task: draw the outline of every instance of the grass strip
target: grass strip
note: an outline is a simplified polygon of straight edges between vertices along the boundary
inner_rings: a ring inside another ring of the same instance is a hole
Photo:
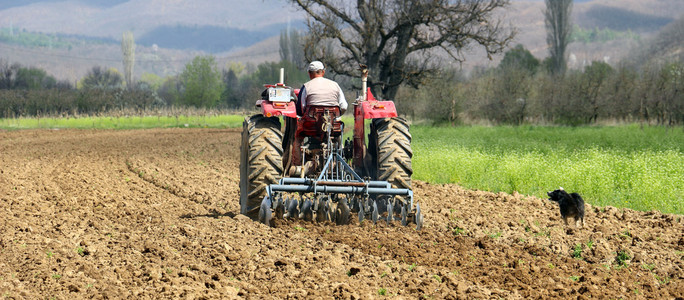
[[[570,128],[560,127],[471,127],[439,128],[415,126],[412,131],[414,137],[413,178],[435,183],[457,183],[467,188],[509,193],[516,192],[546,198],[546,192],[562,186],[568,191],[580,193],[588,203],[600,206],[626,207],[639,210],[657,210],[667,213],[684,214],[684,133],[680,128],[675,130],[657,127],[642,128],[631,126]]]
[[[191,128],[240,128],[245,117],[238,115],[193,116],[185,115],[177,116],[137,116],[115,117],[90,117],[68,118],[26,118],[0,119],[0,129],[10,130],[27,129],[136,129],[159,128],[184,127]]]

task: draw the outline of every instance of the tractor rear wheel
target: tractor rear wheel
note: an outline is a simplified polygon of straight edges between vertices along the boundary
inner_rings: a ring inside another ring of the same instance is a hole
[[[405,119],[398,117],[393,118],[373,119],[371,126],[371,135],[369,138],[369,154],[372,155],[372,167],[377,168],[369,173],[377,180],[386,181],[392,184],[393,188],[411,189],[411,177],[413,172],[411,160],[413,153],[411,147],[411,135],[409,131],[409,124]]]
[[[255,115],[248,118],[243,122],[242,141],[240,157],[240,212],[255,220],[258,218],[261,203],[266,193],[266,189],[268,185],[277,183],[282,173],[282,142],[283,136],[280,129],[281,126],[280,121],[277,117],[266,117],[262,115]]]

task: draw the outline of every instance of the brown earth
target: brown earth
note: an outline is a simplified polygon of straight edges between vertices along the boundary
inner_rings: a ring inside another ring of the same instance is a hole
[[[34,299],[123,298],[145,299],[150,298],[326,298],[363,299],[388,297],[412,299],[419,298],[654,298],[671,299],[684,297],[684,223],[682,216],[587,205],[586,228],[571,230],[562,225],[557,206],[544,199],[467,190],[455,185],[436,185],[415,181],[414,194],[425,210],[425,228],[419,233],[412,228],[370,224],[339,226],[280,221],[277,228],[269,228],[239,215],[239,131],[208,129],[160,129],[125,131],[53,130],[0,132],[0,294],[3,298]]]

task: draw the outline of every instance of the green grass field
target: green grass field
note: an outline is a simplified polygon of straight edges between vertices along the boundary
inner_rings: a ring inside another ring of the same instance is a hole
[[[63,128],[86,129],[134,129],[157,128],[178,127],[201,128],[232,128],[241,127],[244,117],[237,115],[194,116],[188,115],[179,115],[178,117],[172,116],[151,116],[111,117],[91,117],[69,118],[30,118],[0,119],[0,129],[12,130],[21,129],[48,129]]]
[[[644,210],[658,210],[668,213],[684,214],[684,132],[682,128],[668,129],[660,127],[646,127],[642,129],[637,125],[613,127],[537,127],[533,126],[515,127],[430,127],[416,126],[412,127],[414,156],[413,160],[414,178],[435,183],[457,183],[467,188],[509,193],[516,191],[520,193],[546,198],[546,192],[561,186],[571,192],[579,192],[589,204],[601,206],[609,205]]]
[[[643,127],[631,125],[611,127],[543,127],[533,126],[511,127],[440,127],[412,126],[414,156],[413,160],[414,178],[434,183],[456,183],[467,188],[508,193],[516,192],[546,198],[546,192],[562,186],[568,191],[580,193],[591,205],[625,207],[641,210],[657,210],[667,213],[684,214],[684,132],[683,128]],[[44,128],[110,129],[135,129],[164,127],[219,128],[232,128],[241,127],[244,116],[232,115],[213,116],[183,116],[52,118],[40,118],[0,119],[0,129],[10,130]],[[353,125],[353,120],[344,118],[348,128]]]

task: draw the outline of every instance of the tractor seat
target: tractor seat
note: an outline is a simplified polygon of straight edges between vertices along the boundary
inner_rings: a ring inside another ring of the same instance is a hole
[[[325,120],[324,116],[327,113],[333,121],[332,135],[333,137],[338,136],[342,133],[342,122],[338,120],[341,114],[339,106],[320,106],[312,105],[307,107],[303,117],[301,117],[298,122],[298,127],[301,126],[301,132],[303,136],[314,137],[321,139],[324,138],[325,134],[322,129]]]

